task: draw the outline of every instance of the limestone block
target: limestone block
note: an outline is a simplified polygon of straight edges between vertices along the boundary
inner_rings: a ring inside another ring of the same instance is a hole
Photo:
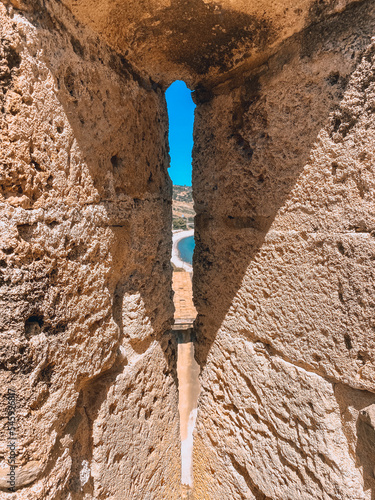
[[[100,409],[93,428],[93,458],[94,498],[123,498],[130,499],[137,498],[148,499],[161,498],[176,499],[180,498],[180,463],[176,459],[180,454],[179,428],[175,423],[178,410],[176,403],[177,397],[176,384],[174,379],[175,361],[175,345],[168,346],[168,341],[172,342],[171,338],[165,338],[164,349],[155,341],[145,353],[131,355],[126,366],[117,375]],[[92,388],[92,395],[97,392],[97,388]]]
[[[294,499],[300,497],[306,499],[371,499],[371,492],[365,492],[362,475],[350,450],[341,420],[341,409],[336,399],[333,385],[317,375],[295,366],[276,355],[265,344],[238,338],[233,342],[233,337],[221,331],[209,356],[207,366],[202,376],[202,388],[196,432],[195,457],[195,498],[235,498]]]
[[[347,12],[319,27],[336,28],[335,42],[323,36],[313,51],[314,32],[304,33],[285,45],[276,58],[243,81],[245,86],[231,90],[223,89],[221,94],[198,106],[193,184],[197,214],[194,291],[198,314],[198,357],[203,365],[217,330],[226,323],[233,336],[240,332],[270,344],[293,362],[359,388],[373,390],[373,351],[374,303],[371,296],[374,250],[372,233],[375,223],[373,197],[373,165],[370,159],[374,132],[371,112],[365,111],[372,94],[371,77],[374,65],[372,45],[366,32],[371,32],[375,17],[372,5],[367,7],[354,20]],[[344,112],[351,126],[333,125],[334,120],[343,121]],[[280,342],[276,342],[269,328],[280,331]],[[351,42],[347,50],[343,40],[350,32]],[[346,175],[339,180],[340,168]],[[270,313],[269,323],[262,321]]]
[[[374,403],[374,327],[373,274],[375,214],[372,151],[374,128],[372,106],[374,59],[373,34],[375,15],[373,4],[358,4],[285,41],[267,63],[235,77],[224,79],[219,85],[197,97],[193,182],[196,216],[193,290],[198,316],[196,323],[197,343],[196,357],[202,368],[202,393],[198,408],[194,460],[195,498],[265,498],[274,500],[302,498],[371,498],[374,492],[372,430],[360,412]],[[263,357],[272,361],[272,371]]]

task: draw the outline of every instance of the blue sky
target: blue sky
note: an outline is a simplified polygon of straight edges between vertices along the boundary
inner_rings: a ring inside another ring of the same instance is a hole
[[[169,140],[171,161],[171,165],[169,169],[169,174],[174,185],[186,185],[191,186],[191,174],[192,170],[191,161],[191,153],[193,145],[193,131],[194,113],[195,105],[192,100],[191,96],[191,92],[183,81],[177,80],[166,90],[166,96],[169,118]]]

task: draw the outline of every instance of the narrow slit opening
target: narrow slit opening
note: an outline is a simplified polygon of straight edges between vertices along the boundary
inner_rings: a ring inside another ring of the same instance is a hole
[[[192,185],[192,157],[194,112],[195,106],[191,96],[191,92],[183,81],[175,81],[166,92],[166,96],[169,120],[170,167],[169,172],[173,183],[172,218],[173,242],[172,247],[173,285],[175,311],[173,328],[178,342],[178,352],[177,371],[179,383],[179,401],[181,452],[181,481],[183,492],[187,499],[193,484],[193,466],[192,462],[193,448],[193,434],[197,412],[197,403],[200,391],[199,376],[199,366],[195,360],[194,353],[194,322],[196,315],[193,299],[192,285],[194,240],[194,215]]]

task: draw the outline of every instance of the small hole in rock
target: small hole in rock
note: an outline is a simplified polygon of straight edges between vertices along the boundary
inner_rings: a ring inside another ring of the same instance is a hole
[[[111,158],[111,163],[114,168],[118,168],[120,165],[120,160],[117,155],[113,155]]]
[[[349,335],[349,334],[346,333],[344,336],[344,338],[345,344],[347,349],[350,350],[352,349],[352,344],[351,339]]]
[[[345,254],[345,250],[342,243],[340,241],[337,246],[340,253],[343,255]]]
[[[31,315],[25,322],[25,331],[26,337],[30,338],[31,337],[39,334],[41,331],[43,324],[43,317],[40,315]]]
[[[39,163],[34,160],[31,160],[31,163],[38,172],[42,172],[43,170],[40,165]]]

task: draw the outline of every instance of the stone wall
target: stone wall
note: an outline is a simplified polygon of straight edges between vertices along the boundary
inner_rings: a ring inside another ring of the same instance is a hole
[[[197,356],[202,368],[202,391],[199,405],[195,446],[195,498],[268,499],[373,499],[374,429],[369,421],[367,427],[359,424],[359,411],[375,403],[374,384],[374,299],[375,215],[373,198],[375,185],[373,147],[375,124],[373,116],[375,60],[371,36],[375,27],[374,3],[368,2],[329,19],[285,42],[267,64],[216,89],[198,107],[195,132],[194,188],[197,215],[194,294],[199,315],[197,323]]]
[[[8,443],[6,391],[11,387],[17,392],[18,444],[17,499],[179,499],[180,467],[175,340],[169,332],[173,314],[170,258],[171,236],[171,187],[168,175],[167,114],[163,92],[175,78],[184,78],[195,92],[196,110],[193,186],[195,204],[197,249],[194,259],[194,297],[198,313],[196,355],[202,371],[194,454],[194,495],[196,499],[371,500],[375,495],[374,277],[374,163],[375,43],[375,1],[298,0],[246,2],[241,0],[80,1],[5,0],[0,4],[1,234],[1,327],[0,486],[6,499]]]
[[[1,489],[7,490],[8,439],[5,394],[10,386],[17,392],[18,446],[17,498],[39,499],[124,498],[178,498],[180,458],[174,339],[167,334],[173,319],[170,264],[171,232],[171,186],[167,173],[167,118],[163,91],[150,80],[142,78],[128,63],[101,42],[97,35],[82,27],[54,1],[27,12],[14,11],[0,3],[1,215],[1,448]],[[0,498],[9,498],[5,490]]]

